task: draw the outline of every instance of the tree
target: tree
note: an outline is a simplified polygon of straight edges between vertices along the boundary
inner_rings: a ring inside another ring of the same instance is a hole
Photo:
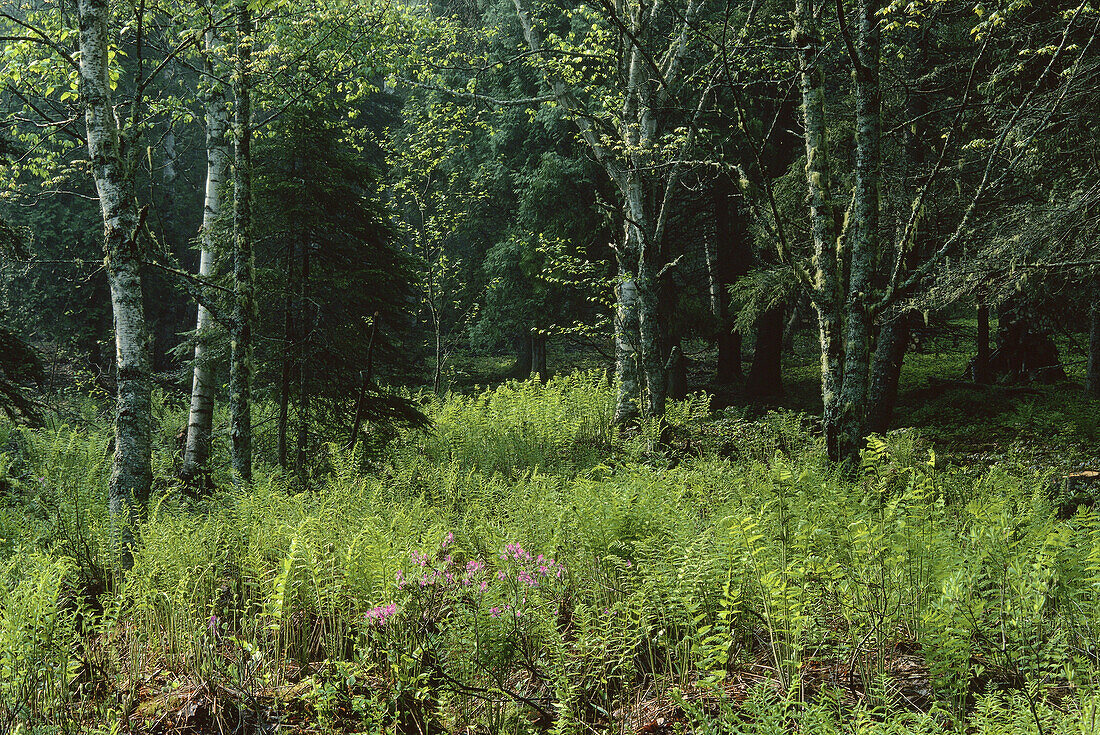
[[[252,90],[251,50],[254,43],[251,11],[246,0],[237,0],[234,6],[236,20],[233,130],[234,142],[233,191],[233,302],[228,325],[231,342],[229,398],[231,455],[232,467],[239,482],[249,484],[252,478],[252,427],[251,423],[253,360],[252,334],[255,317],[255,298],[252,205],[252,175],[251,142],[253,127],[251,100]]]
[[[885,16],[866,0],[856,2],[854,22],[850,28],[845,17],[847,3],[838,3],[835,21],[846,52],[846,60],[828,69],[850,67],[853,77],[854,163],[848,208],[842,212],[836,205],[837,174],[828,154],[828,122],[826,114],[827,58],[824,40],[824,4],[814,0],[798,0],[794,17],[794,35],[798,52],[806,162],[806,180],[814,255],[809,269],[796,268],[808,290],[818,319],[825,435],[831,457],[844,460],[856,456],[867,432],[875,327],[890,326],[900,304],[928,285],[950,254],[957,252],[979,219],[980,206],[1006,184],[1036,137],[1049,125],[1054,108],[1043,109],[1039,93],[1056,77],[1056,69],[1073,69],[1069,48],[1084,5],[1063,13],[1045,59],[987,130],[988,139],[962,143],[965,123],[978,116],[973,109],[980,71],[997,78],[983,60],[992,42],[1023,9],[1018,7],[977,19],[968,35],[975,39],[969,50],[970,66],[956,90],[957,100],[950,113],[942,115],[947,128],[921,171],[908,174],[919,183],[907,206],[899,208],[896,236],[888,245],[879,223],[882,172],[881,137],[881,26],[889,19],[892,29],[926,22],[923,6],[891,6]],[[922,247],[917,240],[933,192],[941,193],[958,208],[950,211],[954,220],[940,232],[937,245]],[[943,177],[950,159],[974,181],[966,196],[953,196]],[[880,351],[883,369],[892,362],[886,345]]]
[[[39,355],[27,342],[1,321],[4,313],[0,310],[0,408],[11,420],[22,419],[37,421],[40,417],[40,413],[34,402],[26,394],[30,383],[41,382],[43,375],[42,363]],[[26,257],[26,234],[14,228],[0,217],[0,260]],[[0,137],[0,161],[8,154],[7,142]]]
[[[719,55],[693,47],[694,29],[702,10],[702,3],[690,0],[683,4],[600,3],[594,9],[583,5],[577,12],[576,25],[562,33],[544,33],[527,0],[515,0],[515,7],[531,56],[536,60],[556,103],[564,107],[578,126],[580,135],[617,190],[624,232],[615,247],[620,282],[617,291],[615,334],[618,393],[616,420],[623,423],[639,415],[658,416],[664,413],[667,383],[666,365],[671,345],[668,333],[668,305],[661,302],[661,283],[675,261],[666,235],[688,156],[694,148],[698,126],[713,89]],[[554,18],[552,28],[566,25]],[[751,10],[744,26],[751,26]]]
[[[203,63],[207,78],[204,98],[206,138],[205,146],[207,163],[198,279],[208,280],[213,277],[217,247],[216,234],[223,208],[224,189],[229,169],[228,116],[225,94],[216,72],[217,54],[224,47],[215,27],[206,31]],[[195,336],[193,380],[181,477],[191,482],[204,469],[209,458],[213,428],[214,398],[214,368],[208,356],[208,346],[214,319],[207,306],[199,303]]]
[[[395,366],[409,368],[402,355],[411,340],[406,309],[413,297],[414,260],[398,250],[372,159],[379,157],[371,142],[376,130],[351,125],[344,110],[333,100],[288,108],[258,147],[255,185],[261,310],[257,336],[270,337],[258,343],[257,376],[261,384],[275,386],[278,403],[277,453],[280,466],[288,467],[290,410],[293,401],[297,428],[297,473],[306,476],[320,440],[352,430],[351,444],[359,438],[355,427],[365,420],[387,429],[394,424],[424,426],[425,420],[410,401],[383,391],[379,386]],[[389,108],[389,100],[382,95],[362,100],[357,107],[366,111],[355,119],[371,118],[372,108]]]

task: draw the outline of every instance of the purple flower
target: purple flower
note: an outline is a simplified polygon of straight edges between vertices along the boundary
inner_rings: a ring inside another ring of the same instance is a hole
[[[499,607],[494,607],[490,608],[490,613],[491,617],[495,618],[499,617],[501,611]]]
[[[396,614],[397,610],[396,602],[385,605],[377,606],[366,612],[363,617],[368,623],[380,626],[384,625],[389,618]]]

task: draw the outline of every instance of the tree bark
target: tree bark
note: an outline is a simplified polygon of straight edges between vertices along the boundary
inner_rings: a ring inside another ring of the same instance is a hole
[[[843,381],[843,351],[840,312],[840,274],[836,258],[827,151],[824,73],[820,63],[823,43],[812,0],[796,0],[794,41],[798,49],[802,103],[803,131],[806,153],[806,171],[813,253],[812,262],[812,302],[818,320],[823,410],[823,425],[829,456],[835,460],[840,459],[839,423],[840,393]]]
[[[232,321],[230,381],[230,429],[232,466],[239,482],[251,483],[252,474],[251,388],[252,368],[252,328],[255,317],[251,198],[252,193],[251,134],[251,61],[252,21],[247,2],[238,0],[236,7],[237,25],[234,126],[235,130],[234,203],[233,219],[234,239],[234,315]]]
[[[533,333],[530,335],[531,343],[531,368],[530,372],[532,376],[536,376],[545,381],[547,374],[546,335],[538,333]]]
[[[1093,298],[1090,310],[1090,334],[1088,358],[1087,362],[1085,386],[1088,393],[1094,396],[1100,397],[1100,277],[1094,279],[1093,288]]]
[[[207,174],[206,178],[203,219],[200,236],[201,246],[198,276],[203,280],[212,277],[215,264],[215,228],[222,211],[222,195],[229,166],[229,152],[227,139],[228,117],[224,92],[214,79],[214,67],[212,55],[222,44],[212,30],[206,33],[206,53],[205,66],[212,85],[205,100]],[[181,478],[191,482],[205,467],[210,457],[215,387],[213,368],[206,353],[213,321],[211,313],[199,303],[197,318],[192,393],[185,450]]]
[[[108,5],[106,0],[79,0],[80,93],[83,105],[89,154],[103,219],[106,268],[114,318],[117,388],[115,423],[115,452],[108,490],[108,504],[112,522],[112,538],[124,568],[132,563],[130,548],[132,537],[126,520],[136,504],[141,505],[148,499],[151,483],[151,369],[150,338],[144,315],[141,269],[145,249],[138,234],[143,220],[138,210],[130,150],[132,142],[120,131],[111,98],[108,55]]]
[[[854,228],[848,260],[849,270],[846,298],[846,333],[844,343],[844,369],[838,420],[839,459],[857,457],[866,437],[869,377],[871,358],[871,326],[870,301],[873,287],[874,265],[878,249],[880,145],[879,25],[875,16],[877,5],[870,0],[857,0],[855,79],[856,135],[855,144],[855,179],[853,199]]]
[[[687,372],[688,362],[680,341],[677,339],[671,349],[666,367],[668,378],[667,397],[672,400],[681,400],[686,398],[688,391]]]
[[[729,384],[735,382],[743,377],[742,363],[743,359],[743,338],[741,333],[728,326],[723,328],[717,340],[718,348],[718,355],[716,373],[716,381],[720,384]]]
[[[989,309],[984,301],[979,301],[977,307],[977,352],[974,369],[974,379],[977,384],[988,384],[992,382],[992,371],[990,359],[990,328]]]
[[[303,242],[302,253],[302,268],[299,290],[298,323],[300,338],[297,346],[299,389],[298,416],[299,420],[297,446],[297,472],[303,480],[307,477],[310,428],[310,393],[308,379],[311,371],[307,369],[311,356],[309,346],[314,328],[308,316],[309,300],[310,259],[311,244]]]
[[[570,112],[584,140],[621,195],[625,237],[616,255],[621,278],[616,313],[616,374],[619,389],[615,419],[621,423],[638,415],[657,416],[664,413],[667,384],[663,306],[658,285],[668,263],[663,243],[672,197],[683,170],[678,160],[663,166],[658,158],[661,139],[669,120],[666,107],[673,84],[677,86],[684,76],[682,64],[688,51],[688,40],[699,3],[691,0],[675,22],[677,30],[667,37],[669,44],[658,52],[659,64],[642,44],[655,37],[647,29],[664,7],[656,4],[649,9],[607,5],[605,9],[620,31],[619,67],[623,89],[621,108],[608,115],[607,128],[596,124],[565,79],[553,69],[544,67],[545,78],[559,104]],[[528,47],[535,54],[542,54],[542,37],[526,0],[513,0]],[[714,82],[707,82],[696,102],[695,120],[701,115]],[[694,140],[694,123],[689,129],[685,145]],[[645,395],[640,395],[639,373],[645,381]],[[609,141],[604,133],[613,129],[616,140]]]
[[[617,388],[616,406],[614,420],[616,424],[624,424],[636,420],[640,415],[637,347],[638,337],[637,292],[635,279],[624,272],[620,264],[620,280],[617,291],[615,327],[615,352],[616,356],[615,369]]]
[[[733,315],[730,309],[728,289],[741,276],[748,272],[753,257],[750,243],[751,237],[748,229],[746,212],[737,199],[731,195],[732,182],[722,176],[716,183],[713,190],[715,227],[715,252],[713,258],[711,295],[712,307],[719,325],[716,381],[720,384],[729,384],[742,378],[742,335],[733,328]]]
[[[782,363],[784,320],[784,311],[782,307],[776,307],[765,312],[758,317],[756,324],[757,332],[753,356],[745,387],[746,395],[753,398],[761,398],[782,396],[784,392],[782,381]]]
[[[912,318],[912,314],[906,313],[880,327],[872,364],[869,393],[869,401],[870,409],[867,426],[868,432],[883,434],[889,430],[897,400],[901,370],[908,345]]]
[[[529,330],[521,333],[515,341],[517,353],[516,358],[516,365],[513,372],[514,376],[520,379],[528,378],[531,374],[532,370],[532,345],[533,337]]]

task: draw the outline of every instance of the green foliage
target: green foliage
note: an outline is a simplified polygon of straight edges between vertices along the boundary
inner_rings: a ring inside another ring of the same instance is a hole
[[[423,462],[436,465],[452,464],[459,471],[477,470],[487,476],[499,473],[511,478],[528,471],[587,467],[598,462],[600,451],[615,438],[611,423],[614,397],[612,387],[605,378],[592,372],[552,377],[546,384],[539,381],[513,382],[469,396],[450,394],[440,398],[429,397],[426,411],[433,421],[433,430],[425,434],[406,435],[396,449],[396,465],[407,473]]]
[[[77,608],[71,595],[75,566],[69,558],[19,548],[0,568],[0,715],[7,721],[40,722],[55,715],[60,707],[71,697],[77,671],[79,643],[76,633]]]
[[[855,474],[835,471],[800,415],[776,413],[754,423],[726,416],[707,422],[702,395],[670,407],[669,425],[698,437],[721,426],[735,455],[672,456],[639,446],[645,437],[620,437],[607,423],[613,393],[599,375],[583,374],[502,386],[470,396],[425,397],[436,430],[402,434],[373,476],[360,474],[360,459],[333,446],[311,492],[297,492],[281,478],[260,472],[251,490],[226,487],[197,505],[165,491],[137,522],[134,567],[110,594],[88,586],[89,570],[101,569],[104,527],[82,504],[105,487],[104,440],[69,431],[8,431],[2,468],[8,502],[0,519],[6,537],[0,628],[13,660],[37,662],[0,670],[0,685],[8,703],[32,701],[33,712],[54,713],[74,696],[75,650],[94,652],[96,669],[146,716],[138,681],[163,682],[165,698],[185,681],[232,693],[242,714],[283,698],[303,698],[321,728],[485,727],[494,732],[523,730],[534,719],[567,733],[606,723],[636,726],[639,691],[675,704],[684,727],[697,732],[930,732],[954,721],[974,732],[1069,732],[1092,716],[1100,611],[1100,522],[1091,511],[1057,520],[1043,478],[1007,466],[980,474],[943,465],[913,430],[872,438]],[[747,671],[766,681],[745,697]]]

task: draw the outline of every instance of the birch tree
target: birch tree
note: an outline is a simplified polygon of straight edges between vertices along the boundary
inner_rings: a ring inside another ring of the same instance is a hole
[[[200,280],[207,281],[213,277],[216,253],[215,230],[223,209],[222,199],[230,162],[228,139],[228,116],[226,98],[215,64],[223,44],[215,27],[206,31],[203,63],[207,78],[204,102],[204,116],[206,131],[206,173],[202,227],[200,233],[200,260],[198,275]],[[213,429],[214,395],[214,371],[207,354],[214,319],[206,305],[200,303],[198,307],[192,388],[184,457],[181,474],[185,480],[193,480],[208,462]]]
[[[94,182],[103,225],[104,265],[113,314],[117,390],[114,423],[114,458],[108,488],[108,503],[122,565],[130,564],[128,517],[148,499],[152,477],[150,453],[151,409],[151,348],[143,301],[142,267],[148,256],[148,243],[143,233],[146,208],[139,206],[135,183],[141,128],[147,124],[145,98],[151,82],[164,65],[146,69],[148,18],[143,5],[130,28],[133,58],[129,65],[129,100],[115,98],[124,70],[119,63],[119,21],[106,0],[77,0],[75,19],[47,5],[0,11],[3,37],[8,44],[3,75],[10,91],[22,100],[29,119],[37,120],[39,155],[29,167],[41,175],[56,175],[76,151],[74,140],[88,152],[87,168]],[[75,127],[76,115],[83,120],[82,129]]]

